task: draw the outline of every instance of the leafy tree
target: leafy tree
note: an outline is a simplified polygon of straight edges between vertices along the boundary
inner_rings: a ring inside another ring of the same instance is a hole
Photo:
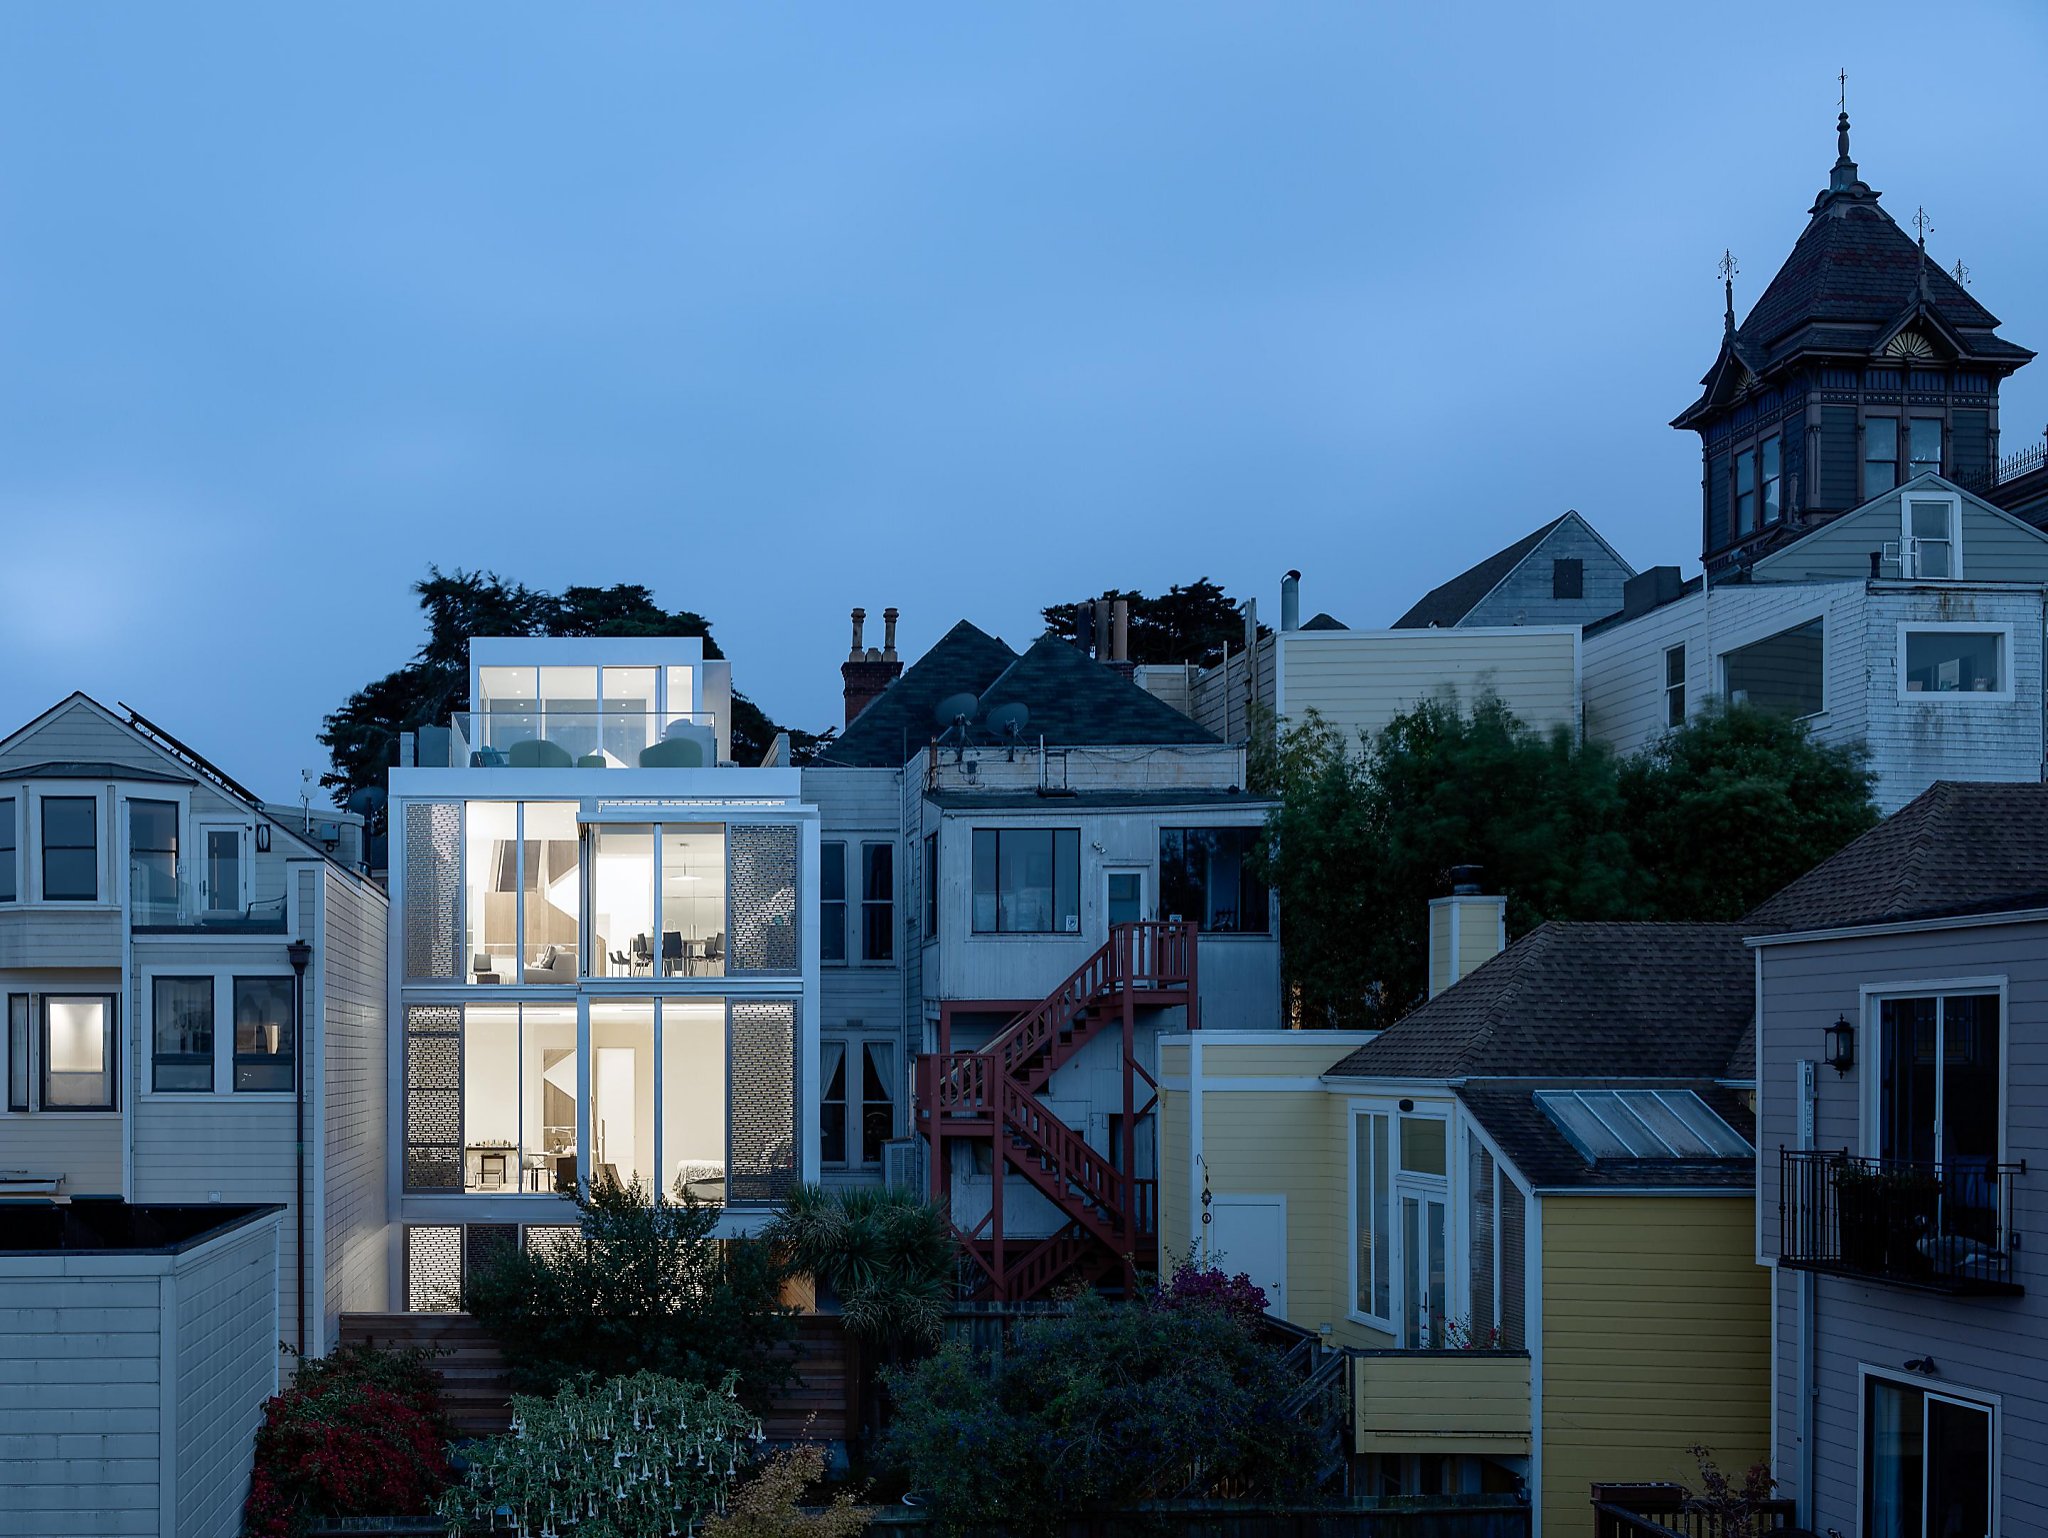
[[[637,1180],[627,1186],[601,1180],[580,1200],[581,1232],[555,1245],[507,1249],[471,1272],[463,1305],[499,1342],[520,1390],[550,1394],[586,1372],[609,1378],[645,1371],[693,1383],[716,1383],[727,1373],[737,1374],[742,1397],[757,1407],[790,1376],[786,1348],[794,1336],[793,1311],[780,1299],[784,1272],[764,1243],[714,1239],[719,1209],[695,1202],[653,1203]]]
[[[1459,864],[1481,865],[1492,889],[1507,894],[1510,929],[1518,934],[1550,918],[1624,918],[1634,898],[1631,858],[1612,758],[1601,747],[1578,744],[1564,728],[1543,735],[1524,725],[1494,695],[1481,695],[1468,712],[1448,693],[1397,717],[1356,750],[1314,713],[1281,736],[1271,773],[1280,797],[1263,840],[1264,862],[1286,914],[1285,966],[1290,991],[1304,1023],[1373,1027],[1389,1025],[1419,1001],[1425,989],[1427,902],[1445,892],[1445,871]]]
[[[1226,645],[1233,650],[1242,650],[1244,630],[1243,613],[1220,585],[1203,576],[1187,586],[1174,585],[1164,594],[1153,598],[1134,590],[1106,589],[1101,597],[1129,601],[1128,639],[1131,662],[1152,664],[1213,663],[1220,660]],[[1049,634],[1071,640],[1078,635],[1078,613],[1084,604],[1054,604],[1041,610]]]
[[[468,709],[467,644],[477,636],[595,637],[600,636],[701,637],[707,659],[723,658],[707,618],[690,610],[665,611],[643,585],[572,586],[557,594],[510,583],[494,573],[430,568],[428,577],[413,585],[427,622],[427,638],[409,663],[358,690],[324,721],[319,740],[330,750],[330,769],[321,778],[341,806],[356,790],[381,785],[395,758],[399,734],[446,723],[452,715]],[[732,751],[737,762],[758,761],[781,728],[736,689],[732,701]],[[793,751],[802,753],[813,740],[808,733],[791,732]]]
[[[1734,920],[1879,821],[1871,795],[1875,780],[1863,745],[1833,746],[1814,741],[1805,723],[1755,708],[1714,704],[1621,766],[1619,782],[1635,861],[1645,875],[1650,916],[1662,919]]]
[[[881,1457],[929,1502],[942,1532],[997,1521],[1017,1536],[1057,1532],[1072,1515],[1123,1510],[1135,1503],[1224,1487],[1245,1500],[1312,1497],[1320,1454],[1315,1433],[1284,1405],[1298,1381],[1282,1369],[1280,1355],[1227,1309],[1184,1298],[1171,1308],[1145,1301],[1112,1303],[1086,1292],[1068,1314],[1024,1322],[999,1358],[979,1360],[958,1343],[890,1378],[898,1409]]]

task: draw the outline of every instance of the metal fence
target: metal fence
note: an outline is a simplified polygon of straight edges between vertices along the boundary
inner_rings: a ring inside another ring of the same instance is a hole
[[[2014,1292],[2016,1178],[2026,1165],[2000,1165],[1981,1160],[1955,1160],[1943,1165],[1853,1157],[1842,1151],[1790,1150],[1781,1151],[1780,1258],[1787,1266],[1861,1276],[1954,1292]]]

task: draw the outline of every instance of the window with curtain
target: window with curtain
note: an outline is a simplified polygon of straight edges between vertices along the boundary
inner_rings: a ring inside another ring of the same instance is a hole
[[[883,1147],[894,1135],[894,1044],[886,1041],[866,1041],[861,1044],[862,1087],[861,1161],[867,1166],[879,1165],[883,1156]]]
[[[1079,829],[983,829],[972,830],[972,927],[976,933],[1079,933]]]
[[[234,982],[234,1046],[233,1087],[235,1091],[264,1092],[289,1091],[294,1087],[296,1049],[292,978],[279,976],[235,977]]]
[[[1266,934],[1269,929],[1268,887],[1256,870],[1254,852],[1262,831],[1256,827],[1162,828],[1160,835],[1160,911],[1163,917],[1194,922],[1209,933]]]
[[[894,905],[893,844],[868,843],[862,845],[862,960],[868,962],[886,962],[893,959]]]
[[[1925,473],[1940,473],[1942,468],[1943,421],[1939,418],[1916,417],[1910,420],[1908,429],[1909,477]]]
[[[210,1092],[214,1087],[214,979],[210,976],[158,977],[152,983],[152,1088],[158,1092]]]
[[[1781,437],[1774,435],[1763,441],[1759,449],[1761,518],[1763,525],[1767,527],[1776,524],[1782,516],[1782,498]]]
[[[89,797],[45,797],[42,801],[42,898],[51,901],[96,901],[98,866],[96,842],[97,799]]]
[[[821,1045],[821,1076],[822,1088],[820,1104],[821,1158],[827,1166],[843,1166],[847,1161],[847,1084],[846,1065],[849,1045],[844,1041],[826,1040]]]

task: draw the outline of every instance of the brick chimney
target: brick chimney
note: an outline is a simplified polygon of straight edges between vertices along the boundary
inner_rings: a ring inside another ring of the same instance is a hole
[[[865,609],[855,608],[851,611],[852,637],[848,658],[842,666],[845,718],[848,725],[903,672],[896,648],[897,608],[891,607],[884,611],[885,643],[881,649],[864,648]]]

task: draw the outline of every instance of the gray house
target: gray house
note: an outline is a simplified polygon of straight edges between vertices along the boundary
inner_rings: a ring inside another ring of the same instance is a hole
[[[1428,592],[1394,622],[1394,629],[1586,624],[1615,612],[1622,607],[1623,584],[1636,573],[1581,514],[1572,509]]]
[[[2028,1173],[2048,1162],[2048,786],[1938,782],[1891,819],[1771,899],[1750,917],[1760,1015],[1758,1038],[1758,1258],[1774,1279],[1773,1462],[1784,1492],[1798,1499],[1801,1526],[1871,1538],[1962,1538],[2048,1531],[2048,1302],[2048,1274],[2033,1257],[2041,1212]]]

